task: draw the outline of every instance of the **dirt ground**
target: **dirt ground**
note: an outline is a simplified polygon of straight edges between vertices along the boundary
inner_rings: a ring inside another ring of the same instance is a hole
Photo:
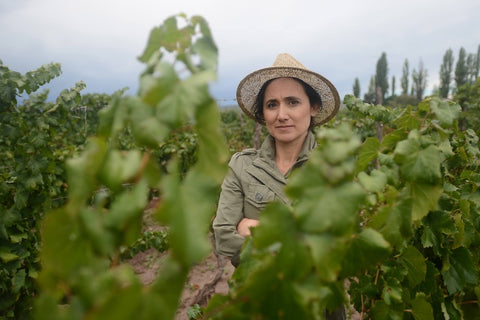
[[[216,255],[212,252],[205,260],[191,269],[181,297],[175,320],[188,320],[187,312],[190,307],[196,304],[202,307],[206,306],[210,298],[215,294],[227,294],[229,289],[228,285],[228,281],[231,277],[235,269],[231,264],[228,258]],[[153,248],[137,254],[131,259],[127,261],[132,267],[142,282],[146,285],[150,284],[155,280],[157,273],[165,258],[167,252],[161,253]],[[158,204],[158,199],[153,199],[146,211],[144,215],[144,230],[160,230],[164,227],[159,226],[152,218],[150,209],[155,208]],[[358,320],[362,319],[359,313],[352,311],[353,312],[348,319],[353,320]]]
[[[229,289],[228,285],[228,281],[231,277],[235,268],[231,264],[228,258],[216,255],[212,252],[205,260],[191,269],[186,283],[184,287],[176,317],[176,320],[188,320],[187,312],[190,307],[196,304],[202,307],[206,306],[210,298],[215,294],[227,294]],[[145,285],[149,285],[155,280],[157,273],[163,262],[168,251],[161,253],[157,250],[153,248],[145,251],[137,253],[133,258],[127,261],[132,267],[141,280]],[[159,198],[154,198],[149,204],[144,214],[143,220],[143,231],[158,231],[164,229],[151,216],[152,210],[158,206]]]
[[[188,279],[184,287],[179,306],[175,320],[188,320],[187,312],[190,307],[196,304],[202,307],[206,306],[210,298],[215,294],[228,294],[228,281],[234,272],[234,268],[228,259],[211,253],[204,261],[191,269]],[[160,253],[154,249],[150,249],[136,255],[128,262],[133,268],[143,283],[147,285],[153,282],[162,263],[166,253]],[[350,315],[346,317],[351,320],[358,320],[362,319],[361,315],[352,309]]]
[[[183,291],[177,313],[176,320],[188,320],[187,312],[190,307],[197,304],[204,308],[208,304],[208,300],[216,293],[223,294],[228,294],[228,281],[233,273],[234,269],[229,260],[223,257],[218,257],[212,252],[204,261],[191,269]],[[143,283],[147,285],[153,282],[162,263],[166,253],[160,253],[155,249],[150,249],[146,251],[138,253],[131,259],[128,262],[132,267]]]

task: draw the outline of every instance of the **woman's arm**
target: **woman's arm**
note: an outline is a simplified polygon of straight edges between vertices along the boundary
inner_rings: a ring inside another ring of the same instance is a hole
[[[230,168],[223,182],[217,210],[216,216],[213,222],[213,227],[215,235],[216,247],[217,253],[231,258],[239,253],[245,239],[237,230],[237,226],[244,217],[243,210],[244,195],[240,181],[234,171]]]

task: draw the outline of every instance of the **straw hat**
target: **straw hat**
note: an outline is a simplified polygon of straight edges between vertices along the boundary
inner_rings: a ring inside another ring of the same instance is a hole
[[[253,109],[257,96],[262,86],[269,80],[284,77],[296,78],[300,79],[312,87],[320,95],[322,102],[322,107],[315,117],[315,125],[320,125],[328,121],[334,117],[339,110],[340,102],[339,94],[331,82],[319,74],[305,68],[303,65],[290,55],[286,53],[283,53],[278,55],[272,67],[260,69],[249,74],[239,83],[237,90],[237,101],[242,110],[250,117],[256,120],[254,116]]]

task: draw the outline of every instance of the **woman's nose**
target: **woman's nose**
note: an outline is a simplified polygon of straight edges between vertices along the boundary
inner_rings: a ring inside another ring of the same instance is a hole
[[[288,119],[288,115],[287,108],[284,104],[281,104],[279,107],[278,114],[278,118],[279,120],[283,120]]]

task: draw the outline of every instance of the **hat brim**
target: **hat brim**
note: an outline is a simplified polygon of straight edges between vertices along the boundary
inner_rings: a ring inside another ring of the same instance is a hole
[[[317,113],[315,117],[315,125],[320,125],[327,122],[333,118],[339,110],[340,104],[340,98],[338,92],[331,82],[319,74],[309,70],[292,67],[268,67],[253,72],[246,76],[239,84],[237,88],[237,102],[242,110],[250,117],[255,120],[253,109],[256,99],[261,88],[267,81],[278,78],[297,78],[303,81],[309,85],[320,95],[322,102],[322,107]]]

